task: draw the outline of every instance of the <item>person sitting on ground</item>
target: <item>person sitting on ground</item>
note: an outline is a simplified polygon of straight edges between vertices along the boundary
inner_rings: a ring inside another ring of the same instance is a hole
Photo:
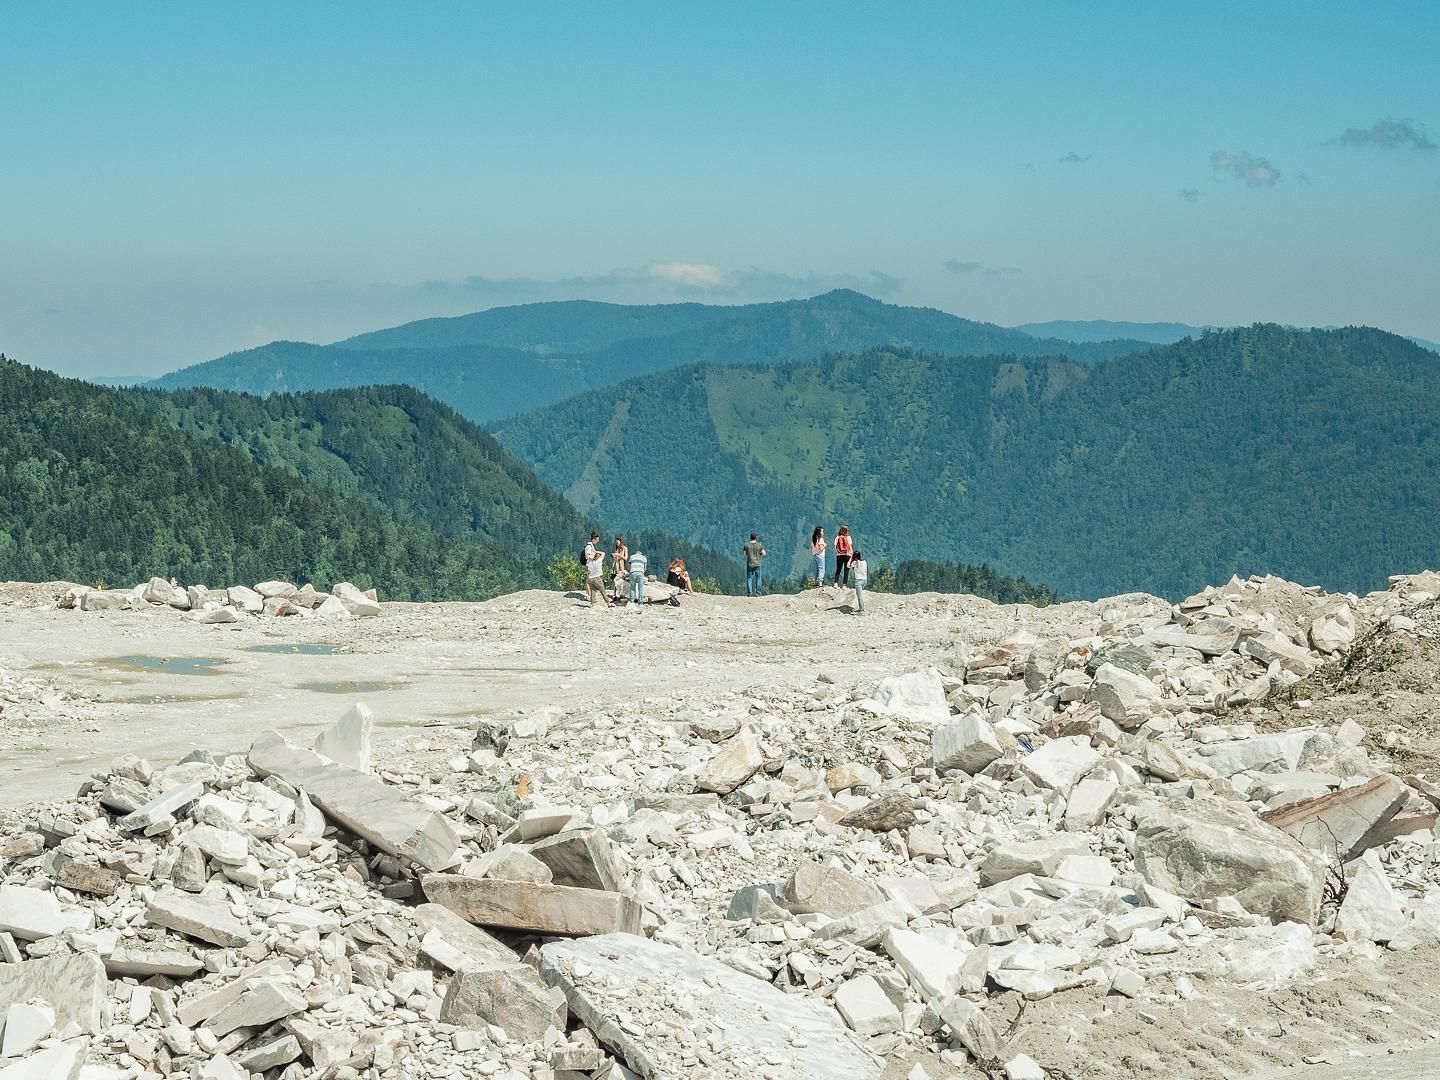
[[[667,575],[667,584],[681,589],[686,592],[693,592],[690,575],[686,569],[683,559],[675,558],[669,565]]]
[[[638,612],[645,601],[645,595],[644,588],[648,561],[643,552],[637,548],[630,556],[627,564],[630,595],[630,601]]]
[[[624,597],[622,587],[625,582],[628,572],[629,551],[622,537],[617,536],[611,556],[612,564],[612,577],[613,597],[614,601],[622,601]]]

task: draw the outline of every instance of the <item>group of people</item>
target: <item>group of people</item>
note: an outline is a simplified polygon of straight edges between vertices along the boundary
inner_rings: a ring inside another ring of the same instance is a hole
[[[613,596],[607,596],[605,589],[605,556],[598,533],[592,533],[582,555],[586,576],[586,598],[592,604],[599,602],[609,607],[627,600],[638,608],[645,600],[644,589],[649,559],[638,549],[631,553],[621,536],[616,536],[611,556]],[[868,566],[861,551],[855,548],[848,526],[842,524],[834,541],[834,585],[855,588],[857,613],[865,612],[864,595],[868,582]],[[762,590],[762,564],[768,553],[753,531],[741,550],[746,566],[747,596],[758,596]],[[814,586],[825,584],[827,542],[824,526],[816,525],[811,538]],[[683,560],[675,557],[667,568],[667,583],[678,592],[693,592],[692,580]],[[622,586],[628,586],[628,596],[622,596]],[[673,593],[669,602],[679,606]]]
[[[856,611],[864,613],[864,593],[868,583],[868,565],[861,551],[855,547],[848,525],[841,524],[834,542],[834,572],[833,583],[838,586],[853,586],[856,594]],[[817,588],[825,583],[827,543],[824,526],[817,525],[812,532],[811,544],[814,584]]]
[[[593,604],[599,601],[608,607],[629,601],[638,611],[645,599],[644,587],[648,570],[648,559],[641,549],[630,552],[622,536],[617,536],[610,557],[612,569],[612,595],[607,596],[604,583],[605,565],[605,552],[601,549],[599,533],[593,533],[582,554],[586,577],[586,599]],[[677,557],[670,562],[667,572],[667,584],[682,592],[693,592],[692,580],[683,560]],[[669,603],[678,606],[678,599],[672,594]],[[628,592],[622,592],[622,588],[627,586]]]

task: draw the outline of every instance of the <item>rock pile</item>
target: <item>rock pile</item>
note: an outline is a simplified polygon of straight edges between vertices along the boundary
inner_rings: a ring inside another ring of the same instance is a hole
[[[194,621],[210,624],[237,623],[242,615],[289,616],[344,619],[379,615],[380,607],[375,589],[361,590],[350,582],[337,582],[329,592],[319,592],[309,583],[299,587],[285,581],[266,581],[252,587],[240,585],[218,590],[196,585],[184,586],[156,577],[129,590],[96,589],[78,585],[69,586],[59,598],[60,608],[85,611],[140,610],[147,608],[167,608],[185,612]]]
[[[0,844],[0,1077],[125,1078],[592,1077],[879,1078],[885,1057],[933,1050],[957,1070],[973,1062],[992,1075],[1043,1076],[1040,1064],[1008,1048],[1006,1006],[1087,986],[1105,988],[1121,1002],[1180,985],[1197,969],[1239,985],[1276,985],[1303,975],[1320,956],[1440,942],[1440,868],[1433,857],[1440,790],[1368,753],[1359,726],[1260,731],[1252,708],[1341,656],[1371,626],[1400,628],[1440,592],[1440,578],[1423,574],[1370,597],[1329,596],[1273,579],[1234,580],[1169,608],[1151,598],[1125,597],[1093,607],[1076,637],[1016,631],[985,648],[960,648],[948,666],[892,676],[859,694],[821,677],[811,691],[727,696],[679,723],[639,702],[625,713],[542,711],[478,723],[473,744],[437,773],[371,767],[369,712],[350,712],[309,750],[270,734],[239,758],[196,753],[165,769],[124,757],[67,803],[39,811]]]

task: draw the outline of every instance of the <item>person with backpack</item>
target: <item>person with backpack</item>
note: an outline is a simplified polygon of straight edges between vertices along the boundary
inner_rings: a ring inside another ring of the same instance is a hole
[[[853,554],[850,567],[854,575],[854,587],[856,595],[856,614],[863,614],[865,610],[864,601],[864,593],[868,583],[868,565],[864,559],[862,552],[857,550]]]
[[[817,525],[812,533],[811,550],[813,562],[814,583],[817,588],[823,585],[825,576],[825,555],[827,544],[823,526]]]
[[[643,552],[638,549],[630,555],[628,563],[628,571],[630,594],[630,601],[638,611],[645,601],[644,588],[648,561]]]
[[[604,554],[599,548],[598,542],[600,538],[598,534],[592,534],[591,539],[582,552],[586,574],[585,592],[587,600],[593,605],[597,599],[608,608],[611,602],[605,593],[603,577],[604,571]]]
[[[758,540],[757,533],[752,532],[748,541],[741,549],[746,562],[746,577],[747,595],[752,597],[760,595],[761,589],[761,564],[767,553],[764,547]]]
[[[841,524],[834,545],[835,557],[834,584],[848,586],[850,582],[850,568],[853,552],[853,545],[848,526]]]

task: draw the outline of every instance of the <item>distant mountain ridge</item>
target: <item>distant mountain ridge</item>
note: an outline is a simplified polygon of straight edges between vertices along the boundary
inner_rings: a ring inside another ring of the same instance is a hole
[[[1212,325],[1198,326],[1176,322],[1133,322],[1102,320],[1058,320],[1017,325],[1013,329],[1036,337],[1058,339],[1073,342],[1095,342],[1120,338],[1136,340],[1154,344],[1170,344],[1188,337],[1197,337],[1209,330],[1219,329]]]
[[[449,319],[430,319],[360,335],[332,345],[277,342],[170,373],[147,384],[164,389],[203,386],[260,394],[404,383],[451,405],[474,422],[490,423],[588,391],[695,362],[768,365],[888,345],[959,355],[1063,355],[1082,362],[1094,362],[1145,347],[1134,341],[1072,343],[1046,339],[930,309],[893,306],[849,290],[838,290],[809,299],[737,306],[686,304],[637,306],[571,301],[502,308]]]
[[[1198,326],[1176,322],[1132,322],[1101,320],[1061,320],[1017,325],[1013,329],[1038,337],[1056,339],[1079,343],[1102,341],[1119,338],[1139,340],[1155,344],[1170,344],[1188,337],[1198,337],[1207,332],[1224,328],[1213,325]],[[1440,354],[1440,345],[1419,337],[1400,335],[1423,348]],[[1336,330],[1342,327],[1330,324],[1310,329]],[[1294,329],[1308,329],[1303,327],[1290,327]]]
[[[1272,573],[1341,590],[1383,587],[1386,572],[1436,564],[1440,546],[1440,364],[1400,336],[1366,328],[1319,331],[1259,325],[1209,334],[1094,365],[1040,358],[954,359],[886,349],[772,368],[689,366],[577,398],[499,425],[499,440],[584,510],[620,526],[649,519],[718,547],[757,528],[781,566],[801,566],[812,525],[849,523],[869,556],[982,562],[1049,583],[1066,596],[1103,596],[1138,588],[1176,598],[1230,574]]]

